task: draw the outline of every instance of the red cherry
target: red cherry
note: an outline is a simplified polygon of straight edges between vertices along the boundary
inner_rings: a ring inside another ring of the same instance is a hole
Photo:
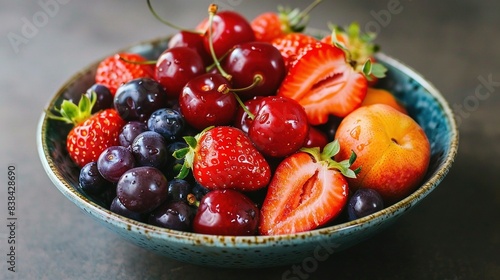
[[[294,100],[285,97],[269,96],[261,99],[258,110],[255,114],[255,118],[249,128],[248,134],[250,138],[259,151],[268,156],[273,157],[284,157],[289,155],[301,148],[304,144],[308,136],[309,126],[307,116],[303,107]]]
[[[197,233],[219,235],[247,236],[256,234],[260,216],[259,210],[253,201],[240,192],[228,188],[223,190],[215,190],[210,192],[203,197],[201,201],[193,222],[193,230]]]
[[[187,123],[197,129],[201,130],[207,127],[225,125],[231,124],[238,109],[238,103],[234,94],[230,92],[226,93],[219,92],[219,88],[223,85],[227,87],[229,82],[220,74],[207,73],[192,79],[185,85],[179,98],[179,107]]]
[[[248,133],[249,128],[253,120],[245,110],[241,107],[240,107],[237,112],[234,121],[233,126],[234,126],[242,130],[243,132]],[[261,102],[262,97],[260,96],[256,96],[255,98],[245,101],[244,105],[248,110],[251,113],[255,115],[255,113],[259,110]]]
[[[207,66],[213,63],[213,60],[209,52],[207,52],[204,46],[204,36],[201,34],[188,31],[179,31],[171,37],[168,44],[168,48],[179,47],[188,47],[194,49],[201,57],[205,65]]]
[[[185,84],[190,80],[195,77],[205,73],[205,67],[199,54],[191,48],[187,47],[174,47],[166,50],[162,53],[157,61],[156,68],[156,79],[165,89],[169,98],[177,98],[180,94]]]
[[[304,142],[304,147],[312,148],[317,147],[321,148],[321,149],[328,144],[328,139],[327,135],[320,130],[316,128],[311,126],[309,130],[308,136],[305,143]]]
[[[235,46],[221,63],[222,68],[232,77],[231,81],[234,88],[243,88],[248,87],[254,83],[257,74],[261,79],[257,85],[238,93],[241,98],[245,100],[257,96],[267,96],[275,94],[286,74],[286,70],[283,58],[279,50],[275,48],[272,44],[263,42],[249,42]]]
[[[233,11],[226,10],[218,12],[213,16],[212,33],[213,47],[216,57],[220,58],[228,52],[235,45],[247,42],[255,41],[255,36],[252,28],[249,22],[240,14]],[[196,29],[199,30],[205,31],[204,42],[205,49],[210,53],[209,33],[208,30],[210,23],[208,19],[205,19],[199,23]]]

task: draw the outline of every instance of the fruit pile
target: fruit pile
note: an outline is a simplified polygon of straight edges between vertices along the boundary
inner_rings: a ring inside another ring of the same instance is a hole
[[[383,79],[386,69],[374,60],[377,49],[372,36],[362,33],[357,23],[344,28],[332,26],[330,35],[320,39],[303,33],[310,10],[322,1],[316,0],[306,10],[280,9],[280,13],[266,12],[249,21],[236,11],[218,11],[216,5],[210,5],[208,16],[192,30],[181,30],[170,38],[168,48],[153,62],[135,53],[118,53],[103,60],[98,65],[94,84],[82,96],[77,105],[69,100],[63,101],[57,113],[49,112],[50,118],[75,124],[67,137],[67,153],[80,168],[79,187],[88,195],[106,198],[110,210],[131,219],[170,229],[220,235],[273,235],[303,232],[341,221],[352,220],[371,214],[407,196],[416,188],[425,174],[430,160],[430,147],[425,133],[390,92],[376,87],[378,80]],[[169,24],[158,16],[148,0],[148,5],[156,18]]]

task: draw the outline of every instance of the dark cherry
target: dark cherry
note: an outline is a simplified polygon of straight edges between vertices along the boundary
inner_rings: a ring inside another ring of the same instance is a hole
[[[166,166],[168,157],[167,154],[167,143],[164,137],[158,133],[153,131],[145,131],[137,136],[133,142],[131,146],[131,151],[135,158],[136,162],[138,166],[150,166],[162,169]]]
[[[168,45],[169,48],[180,47],[188,47],[193,49],[199,54],[203,61],[206,67],[214,62],[209,52],[205,49],[204,44],[204,36],[198,33],[191,32],[187,31],[179,31],[170,38]]]
[[[162,85],[153,79],[147,78],[140,78],[129,81],[118,88],[114,98],[114,107],[122,118],[127,121],[135,121],[146,122],[153,112],[159,109],[167,106],[167,95]]]
[[[223,190],[215,190],[208,193],[202,198],[193,222],[193,230],[197,233],[219,235],[223,235],[246,236],[255,234],[259,223],[259,210],[253,201],[240,192],[229,189]]]
[[[150,214],[148,219],[148,223],[165,228],[182,231],[191,231],[191,226],[195,211],[193,208],[183,201],[170,201],[161,205]]]
[[[348,217],[349,220],[354,220],[374,213],[384,208],[384,204],[382,198],[378,192],[372,189],[361,188],[356,191],[349,200],[347,207]]]
[[[167,94],[170,99],[176,99],[180,94],[185,84],[190,80],[195,77],[205,73],[205,66],[201,57],[196,50],[189,47],[175,47],[166,49],[160,56],[157,61],[156,68],[156,79],[164,88]]]
[[[131,121],[127,123],[126,123],[122,129],[118,137],[120,145],[128,148],[129,147],[131,146],[135,138],[140,134],[148,130],[147,126],[145,123],[137,121]]]
[[[145,222],[147,219],[146,215],[132,211],[128,209],[122,204],[118,198],[119,197],[115,197],[112,201],[110,207],[110,211],[128,218],[141,222]]]
[[[230,92],[226,93],[221,93],[219,89],[221,85],[228,86],[228,81],[221,74],[206,73],[206,74],[196,77],[187,83],[182,92],[179,98],[179,105],[186,122],[195,128],[201,130],[209,126],[214,126],[227,125],[232,123],[239,106],[234,94]]]
[[[220,58],[236,45],[247,42],[255,41],[255,36],[252,28],[249,22],[240,14],[234,11],[225,10],[216,13],[213,18],[212,33],[212,38],[214,51],[217,58]],[[209,19],[205,19],[197,25],[197,30],[205,31],[204,41],[204,45],[207,52],[210,53],[209,34],[208,30],[209,26]]]
[[[259,109],[255,114],[255,118],[249,128],[248,135],[258,150],[267,156],[280,158],[287,156],[301,148],[304,144],[308,136],[309,130],[309,126],[307,116],[305,110],[299,103],[292,99],[284,97],[271,96],[260,99]]]
[[[286,70],[283,58],[281,54],[272,44],[264,42],[249,42],[235,46],[224,59],[221,63],[222,68],[232,77],[231,81],[232,87],[237,89],[249,87],[256,81],[257,75],[260,79],[256,85],[247,90],[242,91],[238,93],[241,98],[245,100],[257,96],[267,96],[275,94],[286,74]]]
[[[135,159],[130,150],[122,146],[111,146],[104,150],[100,155],[97,161],[97,167],[100,174],[107,180],[111,182],[115,183],[119,180],[123,173],[132,168],[136,165]]]
[[[104,193],[112,184],[108,181],[99,173],[96,162],[90,162],[83,167],[80,171],[79,178],[79,185],[82,190],[87,193],[92,195],[96,195]]]
[[[159,169],[147,166],[133,168],[125,172],[121,177],[117,184],[117,196],[120,201],[128,210],[139,213],[146,213],[153,210],[166,201],[168,195],[167,191],[167,179]]]
[[[95,113],[101,110],[107,109],[113,107],[113,96],[111,92],[108,87],[105,86],[100,84],[94,84],[85,93],[90,99],[94,91],[96,95],[96,102],[92,108],[92,113]]]

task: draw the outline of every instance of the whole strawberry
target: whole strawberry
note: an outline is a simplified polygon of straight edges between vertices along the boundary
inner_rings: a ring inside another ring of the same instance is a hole
[[[244,132],[237,128],[225,126],[209,127],[194,137],[183,137],[190,147],[175,151],[174,156],[185,159],[184,164],[177,178],[184,178],[191,168],[194,177],[199,183],[210,190],[219,189],[235,189],[245,191],[250,191],[259,189],[265,187],[269,182],[271,175],[270,166],[263,156],[258,151]]]
[[[109,88],[109,89],[113,96],[119,86],[131,80],[138,78],[155,78],[155,69],[154,65],[148,63],[144,57],[138,54],[132,53],[117,53],[102,60],[98,65],[95,78],[95,82],[99,84],[104,85]]]
[[[89,99],[87,95],[82,95],[78,105],[66,100],[63,101],[59,110],[61,116],[57,116],[49,113],[49,118],[63,121],[70,124],[74,124],[74,126],[68,134],[66,141],[67,151],[74,162],[81,167],[90,162],[96,161],[101,153],[108,147],[119,145],[118,136],[125,122],[114,109],[106,109],[91,115],[92,108],[95,103],[95,94]]]

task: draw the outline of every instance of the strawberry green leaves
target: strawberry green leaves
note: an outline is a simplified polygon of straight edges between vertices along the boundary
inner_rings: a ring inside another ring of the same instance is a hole
[[[355,170],[349,169],[356,159],[356,155],[353,151],[349,159],[344,160],[340,162],[336,162],[333,158],[340,150],[340,145],[337,139],[327,144],[324,148],[322,152],[320,152],[320,148],[317,147],[313,148],[302,148],[301,151],[305,152],[313,156],[316,161],[325,162],[328,166],[329,169],[336,169],[340,171],[345,177],[352,178],[356,178],[356,174],[360,172],[360,168]]]

